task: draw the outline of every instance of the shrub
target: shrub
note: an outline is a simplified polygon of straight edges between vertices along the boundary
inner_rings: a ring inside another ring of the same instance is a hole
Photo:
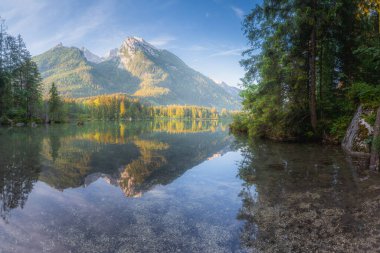
[[[352,100],[357,103],[358,102],[364,106],[365,107],[373,108],[377,108],[380,104],[380,86],[374,86],[364,83],[354,83],[350,88],[348,92],[348,97]]]
[[[230,130],[234,133],[248,133],[249,129],[248,124],[249,123],[248,116],[246,113],[240,112],[242,113],[238,113],[233,116],[233,121],[230,125]]]
[[[363,116],[363,118],[366,122],[372,126],[375,124],[376,118],[376,114],[373,112],[367,115]]]
[[[330,132],[333,137],[341,141],[344,137],[348,126],[350,124],[351,118],[350,116],[342,116],[333,121],[330,130]]]

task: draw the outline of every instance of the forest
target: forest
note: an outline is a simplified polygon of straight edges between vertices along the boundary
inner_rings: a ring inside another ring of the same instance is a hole
[[[41,89],[40,91],[41,78],[36,64],[31,60],[31,56],[25,45],[21,36],[19,35],[16,37],[7,34],[5,22],[0,19],[0,110],[1,122],[4,123],[11,122],[11,119],[31,121],[32,119],[41,116],[39,115],[41,104]]]
[[[151,117],[157,117],[182,118],[205,119],[217,119],[220,117],[228,117],[229,113],[226,109],[222,109],[220,113],[218,112],[216,108],[212,108],[197,106],[170,105],[168,106],[156,106],[152,107],[151,112]]]
[[[337,143],[341,142],[352,118],[359,105],[369,112],[366,121],[373,125],[376,117],[376,110],[380,105],[380,0],[309,0],[305,1],[283,0],[274,1],[264,0],[262,4],[256,6],[244,19],[243,30],[249,43],[249,49],[243,53],[244,59],[240,62],[247,72],[243,79],[243,113],[237,114],[231,127],[234,132],[278,140],[321,140]]]
[[[220,113],[214,108],[198,106],[179,105],[157,106],[153,106],[149,104],[142,103],[137,99],[125,94],[118,94],[102,95],[84,98],[80,98],[52,99],[52,92],[50,92],[49,102],[51,105],[54,100],[61,104],[56,110],[51,110],[50,115],[56,115],[55,122],[65,122],[75,120],[81,121],[94,119],[103,120],[148,119],[161,118],[184,119],[213,119],[226,118],[231,116],[232,112],[222,109]]]

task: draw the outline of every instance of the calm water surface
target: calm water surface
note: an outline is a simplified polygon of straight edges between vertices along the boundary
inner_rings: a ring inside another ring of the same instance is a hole
[[[217,122],[163,121],[151,122],[89,123],[82,127],[71,125],[62,125],[34,128],[0,129],[0,252],[316,252],[374,252],[380,248],[380,179],[377,174],[362,170],[363,161],[348,157],[339,148],[307,144],[287,144],[239,139],[230,136],[226,125]]]

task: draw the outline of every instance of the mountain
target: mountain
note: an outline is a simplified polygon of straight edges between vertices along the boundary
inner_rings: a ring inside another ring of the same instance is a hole
[[[75,47],[65,47],[60,44],[55,47],[40,55],[32,58],[37,64],[43,80],[45,94],[47,92],[52,82],[55,82],[61,95],[65,97],[83,97],[120,92],[129,93],[137,89],[139,80],[131,75],[128,71],[118,67],[120,63],[115,59],[111,59],[107,61],[102,60],[98,63],[89,61],[85,56],[85,52]]]
[[[156,48],[141,38],[128,37],[119,48],[111,50],[107,56],[99,57],[85,48],[65,47],[60,44],[44,53],[33,58],[37,64],[44,80],[44,90],[47,91],[53,81],[55,82],[61,94],[66,97],[84,97],[102,94],[119,93],[126,93],[155,105],[181,104],[211,106],[219,108],[236,109],[240,108],[240,98],[237,89],[224,84],[218,84],[209,78],[186,65],[182,60],[169,51]]]
[[[215,82],[230,94],[230,95],[234,97],[239,97],[237,98],[241,101],[242,100],[240,96],[240,94],[241,90],[238,88],[230,86],[224,82]]]

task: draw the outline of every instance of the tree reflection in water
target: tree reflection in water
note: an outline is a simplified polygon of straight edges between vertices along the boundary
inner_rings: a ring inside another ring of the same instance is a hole
[[[0,215],[5,221],[10,214],[11,210],[19,207],[23,208],[28,198],[28,194],[32,191],[33,185],[38,179],[40,171],[39,154],[41,147],[41,137],[38,135],[34,135],[29,132],[17,133],[5,130],[1,132],[0,159]]]
[[[258,141],[254,141],[250,143],[241,142],[240,146],[244,159],[240,162],[239,177],[245,181],[240,195],[243,204],[237,217],[245,222],[241,235],[242,244],[250,251],[269,252],[360,252],[379,248],[380,243],[380,219],[378,210],[380,210],[380,187],[378,187],[379,177],[359,170],[362,160],[353,160],[342,153],[339,148],[310,144],[288,144]]]

